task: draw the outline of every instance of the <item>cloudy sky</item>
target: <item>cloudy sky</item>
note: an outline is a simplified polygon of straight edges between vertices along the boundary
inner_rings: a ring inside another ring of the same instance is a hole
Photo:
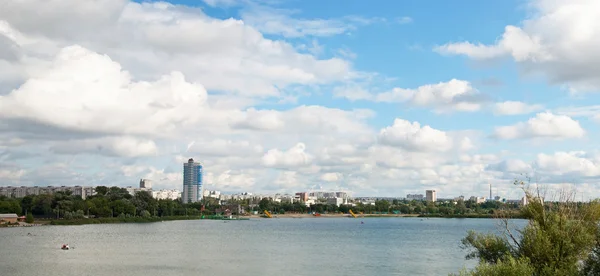
[[[367,1],[231,0],[177,1],[7,0],[0,6],[0,185],[136,185],[140,178],[153,179],[155,188],[181,188],[182,163],[191,157],[204,164],[206,188],[230,192],[294,192],[314,189],[351,191],[355,196],[401,196],[437,188],[440,197],[485,195],[491,182],[495,193],[510,198],[521,197],[511,180],[527,173],[549,188],[575,188],[582,198],[600,197],[600,154],[597,150],[600,119],[600,0],[418,1]]]

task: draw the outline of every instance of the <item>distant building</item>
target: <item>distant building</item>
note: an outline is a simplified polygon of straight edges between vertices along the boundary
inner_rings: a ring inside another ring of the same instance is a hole
[[[199,163],[195,162],[191,157],[187,163],[183,163],[183,180],[182,203],[190,203],[197,202],[201,200],[203,196],[203,166]]]
[[[13,213],[14,214],[0,214],[0,224],[11,223],[16,223],[18,220],[18,215]]]
[[[477,204],[484,203],[486,199],[484,197],[480,197],[472,196],[470,197],[470,201],[475,202]]]
[[[422,194],[407,194],[406,199],[411,200],[424,200],[424,195]]]
[[[72,195],[79,196],[83,199],[96,194],[94,187],[76,186],[49,186],[45,187],[35,186],[22,186],[18,187],[8,186],[2,186],[0,189],[0,196],[5,196],[11,198],[21,198],[30,195],[53,194],[57,192],[70,192]]]
[[[305,202],[308,200],[308,193],[304,192],[299,192],[295,194],[295,197],[298,201]]]
[[[221,192],[219,191],[214,191],[204,190],[203,192],[203,196],[205,197],[209,197],[219,199],[221,194]]]
[[[436,190],[426,190],[426,201],[431,202],[435,202],[437,201],[437,197]]]
[[[327,204],[332,205],[336,205],[338,207],[343,204],[345,203],[343,198],[339,198],[335,197],[337,198],[328,198],[327,200]]]
[[[175,189],[173,190],[164,190],[152,191],[152,197],[159,200],[161,199],[165,199],[176,200],[181,197],[181,191]]]
[[[526,206],[528,203],[527,197],[526,196],[522,197],[522,198],[520,202],[521,207],[522,206]]]
[[[147,179],[140,179],[140,181],[139,188],[152,189],[152,187],[151,180]]]
[[[123,189],[126,189],[129,194],[133,196],[138,192],[147,192],[151,194],[152,194],[152,190],[151,189],[143,188],[137,188],[130,186],[128,186]]]

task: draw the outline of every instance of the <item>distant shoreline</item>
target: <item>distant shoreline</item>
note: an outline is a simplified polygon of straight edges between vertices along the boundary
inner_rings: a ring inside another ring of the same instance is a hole
[[[227,218],[221,216],[205,215],[204,218],[201,216],[181,216],[159,217],[133,217],[93,218],[69,219],[48,219],[36,220],[32,225],[8,226],[4,225],[0,228],[5,228],[22,227],[27,226],[32,227],[48,225],[76,225],[99,224],[141,223],[147,223],[167,221],[188,220],[219,220]],[[439,214],[356,214],[357,218],[483,218],[492,219],[496,217],[492,214],[441,215]],[[327,214],[321,214],[317,215],[302,213],[303,214],[294,213],[292,214],[272,214],[272,219],[283,218],[312,218],[316,219],[321,218],[353,218],[350,214],[331,213]],[[242,219],[270,219],[261,214],[251,215],[239,216]],[[516,214],[510,217],[513,219],[519,219],[524,217]],[[232,216],[234,221],[238,216]]]

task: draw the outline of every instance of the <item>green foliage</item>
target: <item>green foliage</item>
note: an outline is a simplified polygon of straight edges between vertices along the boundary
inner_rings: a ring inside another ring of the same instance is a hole
[[[27,213],[25,220],[26,223],[32,223],[34,222],[34,218],[32,214],[31,213]]]
[[[490,234],[485,234],[477,233],[471,230],[466,237],[462,240],[463,248],[471,248],[475,249],[466,256],[467,259],[473,259],[475,258],[488,263],[495,263],[505,258],[515,255],[511,246],[505,238]]]
[[[464,247],[474,249],[466,257],[479,259],[481,263],[470,275],[599,275],[600,267],[598,255],[600,248],[599,242],[600,202],[596,201],[585,203],[578,203],[573,201],[573,195],[563,194],[558,202],[545,203],[539,199],[539,192],[535,194],[524,188],[529,203],[521,212],[529,221],[528,225],[516,233],[510,230],[507,218],[503,219],[505,230],[504,236],[480,234],[470,231],[463,241]],[[528,269],[516,274],[519,269]],[[517,184],[524,185],[523,181]]]
[[[600,275],[600,231],[598,231],[596,237],[596,242],[594,247],[587,260],[584,262],[581,274],[585,276],[591,276]]]
[[[510,256],[503,260],[499,260],[496,264],[490,264],[483,262],[472,271],[468,271],[464,270],[458,275],[462,276],[500,276],[517,275],[519,276],[534,275],[535,271],[528,260],[526,258],[516,259]]]
[[[140,214],[141,217],[147,218],[151,216],[150,212],[146,210],[143,210]]]

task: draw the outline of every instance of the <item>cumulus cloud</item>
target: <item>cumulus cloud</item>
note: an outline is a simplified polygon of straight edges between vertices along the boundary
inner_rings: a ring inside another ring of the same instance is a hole
[[[507,25],[500,39],[493,44],[466,42],[450,43],[436,47],[436,51],[446,54],[464,55],[473,59],[482,60],[494,58],[510,57],[521,66],[525,72],[538,72],[544,74],[551,83],[568,85],[573,92],[580,91],[598,91],[600,87],[600,78],[594,69],[600,64],[600,53],[594,50],[600,48],[599,32],[600,28],[600,2],[593,0],[581,0],[577,1],[561,0],[530,0],[528,6],[532,9],[531,16],[522,22],[520,26]]]
[[[262,158],[263,164],[268,167],[287,168],[292,168],[299,167],[309,165],[313,157],[304,151],[306,147],[303,143],[299,143],[285,151],[274,149],[269,150]]]
[[[297,52],[293,45],[286,42],[267,39],[254,28],[234,19],[221,20],[209,17],[198,8],[161,2],[149,2],[139,3],[122,0],[112,0],[101,4],[82,1],[45,1],[7,2],[0,13],[0,19],[5,28],[0,28],[0,34],[16,34],[9,37],[20,49],[26,60],[50,54],[64,47],[75,44],[83,45],[93,51],[107,54],[114,60],[124,65],[139,78],[152,79],[173,71],[180,71],[193,82],[200,82],[208,89],[252,96],[282,96],[281,89],[294,84],[315,84],[344,79],[350,72],[350,65],[347,61],[337,58],[321,60],[309,54]],[[27,61],[17,63],[27,67]],[[26,69],[26,76],[31,74],[31,69]]]
[[[486,96],[482,94],[471,85],[468,81],[453,79],[447,82],[442,82],[435,84],[430,84],[421,86],[415,89],[411,89],[395,88],[390,91],[378,94],[373,97],[376,102],[406,102],[413,105],[423,107],[430,107],[440,111],[454,110],[465,111],[476,111],[480,109],[483,103],[487,100]]]
[[[59,142],[50,148],[51,151],[60,154],[76,154],[87,153],[104,155],[118,157],[146,157],[158,154],[158,148],[154,141],[143,139],[138,139],[134,137],[126,136],[122,137],[113,137],[99,138],[80,140],[70,140]]]
[[[456,79],[435,84],[431,84],[423,85],[413,89],[401,88],[394,88],[388,91],[380,93],[375,93],[370,91],[361,85],[353,84],[334,88],[332,92],[334,97],[345,98],[352,101],[365,100],[383,103],[405,103],[414,106],[431,108],[439,112],[444,112],[453,110],[471,112],[480,110],[485,103],[488,102],[488,96],[480,92],[472,86],[470,82]]]
[[[504,172],[517,173],[530,173],[532,169],[531,165],[524,162],[524,161],[517,159],[510,159],[508,160],[504,160],[498,163],[492,164],[490,164],[487,168],[488,170]]]
[[[480,140],[478,131],[461,131],[450,125],[443,125],[443,130],[426,125],[434,119],[396,120],[390,126],[381,126],[377,103],[397,103],[434,109],[437,113],[451,110],[480,111],[489,100],[468,81],[456,79],[409,88],[381,90],[379,86],[352,86],[378,79],[389,83],[389,78],[372,73],[355,72],[347,59],[355,56],[344,45],[337,58],[325,58],[331,49],[313,39],[313,48],[296,44],[312,41],[284,40],[289,37],[334,35],[338,30],[326,29],[340,22],[358,26],[379,22],[377,18],[350,17],[307,19],[296,13],[283,13],[280,22],[212,18],[199,8],[160,2],[105,1],[101,4],[91,1],[28,1],[8,1],[0,11],[0,71],[5,73],[0,75],[0,184],[31,185],[104,185],[135,186],[140,177],[152,179],[156,188],[181,188],[181,164],[191,157],[204,164],[206,188],[227,192],[304,191],[316,186],[342,187],[360,195],[401,195],[435,187],[442,194],[451,196],[463,191],[477,194],[480,185],[506,183],[533,160],[540,171],[563,169],[563,176],[580,176],[587,181],[582,187],[593,188],[597,158],[588,153],[553,156],[551,152],[534,160],[514,157],[503,163],[505,156],[494,140]],[[522,138],[526,136],[559,137],[568,129],[574,138],[586,134],[570,115],[556,111],[516,125],[518,133],[504,136]],[[336,97],[373,102],[326,107],[302,102],[301,96],[330,91]],[[497,104],[497,114],[522,114],[538,109],[524,103],[505,102]],[[240,3],[213,0],[210,4],[220,6]],[[556,162],[571,160],[567,165]],[[473,152],[482,147],[486,152]]]
[[[97,54],[79,46],[73,46],[62,49],[50,67],[29,80],[6,96],[0,96],[0,118],[7,120],[23,120],[43,124],[60,129],[111,134],[115,133],[160,135],[175,129],[177,124],[193,123],[195,119],[194,114],[203,107],[207,96],[205,89],[200,85],[186,82],[182,74],[177,72],[164,76],[153,82],[135,82],[127,71],[123,71],[118,63],[111,60],[108,56]]]
[[[578,152],[557,152],[553,154],[538,154],[536,161],[538,168],[548,174],[563,174],[588,177],[600,177],[600,159],[598,155],[593,155],[580,151]]]
[[[527,114],[535,112],[543,109],[543,106],[538,104],[529,104],[517,101],[505,101],[503,102],[499,102],[495,104],[493,112],[498,115],[514,115]]]
[[[453,143],[452,139],[443,131],[438,130],[426,125],[422,127],[418,122],[412,122],[400,119],[395,119],[393,125],[382,129],[379,134],[379,141],[383,144],[393,146],[400,147],[410,151],[446,151],[450,149]]]
[[[580,138],[584,136],[586,132],[576,120],[564,115],[558,115],[548,112],[540,113],[526,122],[522,122],[509,126],[496,127],[494,134],[498,139],[515,139],[538,138]]]
[[[342,175],[338,173],[337,173],[329,172],[331,173],[326,173],[322,175],[321,175],[320,179],[327,182],[334,182],[338,181],[342,179]]]

